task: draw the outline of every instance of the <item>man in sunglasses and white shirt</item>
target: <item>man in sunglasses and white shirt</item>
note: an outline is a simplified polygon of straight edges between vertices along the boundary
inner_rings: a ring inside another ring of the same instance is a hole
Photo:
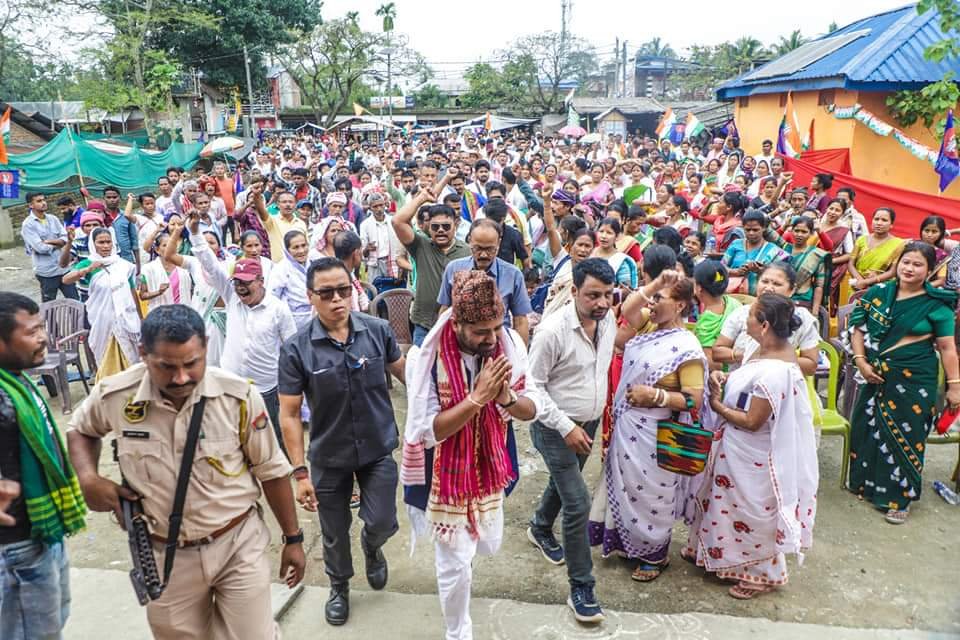
[[[256,259],[241,259],[236,262],[232,276],[227,272],[224,264],[216,258],[199,229],[199,216],[194,213],[187,220],[193,252],[200,263],[211,284],[224,300],[227,310],[226,339],[231,347],[224,349],[220,365],[222,369],[251,380],[262,396],[279,442],[283,447],[283,440],[280,428],[279,412],[277,355],[284,342],[295,334],[297,329],[288,305],[271,294],[265,285],[261,263]]]

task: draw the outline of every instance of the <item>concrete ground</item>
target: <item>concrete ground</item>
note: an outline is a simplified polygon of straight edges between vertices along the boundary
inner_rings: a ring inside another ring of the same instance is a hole
[[[960,510],[941,501],[928,487],[933,480],[948,480],[959,454],[956,445],[929,447],[927,454],[924,494],[904,526],[886,524],[880,514],[839,488],[840,441],[835,438],[824,439],[819,448],[821,480],[814,544],[800,569],[792,561],[790,583],[778,591],[744,603],[728,597],[725,586],[679,559],[677,550],[686,537],[685,526],[675,527],[671,567],[653,584],[631,582],[628,569],[619,559],[604,560],[594,553],[598,599],[611,614],[605,627],[593,631],[577,628],[562,605],[569,593],[564,568],[548,565],[525,539],[525,528],[548,478],[542,461],[531,445],[528,430],[522,425],[517,431],[522,481],[506,504],[504,548],[493,558],[478,558],[474,564],[475,624],[478,638],[520,638],[634,637],[713,638],[768,637],[773,629],[762,620],[818,626],[776,625],[776,634],[786,637],[873,638],[934,637],[905,630],[960,634],[960,593],[958,589]],[[341,635],[346,638],[382,630],[388,620],[397,637],[439,637],[442,626],[436,594],[432,549],[423,543],[410,556],[408,523],[401,507],[401,530],[384,548],[390,564],[390,581],[386,594],[368,592],[364,579],[358,527],[354,527],[354,556],[359,577],[353,581],[354,616]],[[87,530],[69,541],[73,565],[83,577],[92,569],[129,570],[126,536],[102,513],[89,517]],[[131,621],[142,618],[124,573],[108,574],[103,583],[77,578],[74,593],[76,615],[67,629],[92,615],[98,629],[105,629],[110,618],[101,618],[96,608]],[[326,590],[309,589],[282,620],[288,637],[307,638],[323,627],[322,608]],[[38,290],[21,249],[0,251],[1,286],[38,297]],[[316,519],[302,510],[299,517],[307,535],[307,587],[327,586]],[[600,471],[599,456],[594,454],[584,470],[589,487],[596,486]],[[405,405],[402,385],[393,389],[398,424],[403,424]],[[102,469],[115,478],[116,469],[105,450]],[[277,563],[279,536],[270,518],[274,533],[271,554]],[[72,385],[76,399],[84,397],[81,385]],[[65,425],[54,400],[58,423]],[[529,630],[516,636],[512,628]],[[74,638],[95,637],[69,634]]]

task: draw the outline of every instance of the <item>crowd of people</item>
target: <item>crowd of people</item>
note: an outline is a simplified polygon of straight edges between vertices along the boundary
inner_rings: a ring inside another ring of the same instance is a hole
[[[293,586],[303,578],[305,560],[294,505],[318,514],[330,591],[324,618],[335,626],[349,618],[351,507],[359,509],[365,576],[375,590],[389,582],[383,544],[399,530],[398,487],[415,537],[433,541],[439,597],[448,639],[471,639],[470,596],[475,555],[496,553],[502,542],[509,495],[519,480],[516,429],[523,422],[550,475],[525,534],[546,563],[566,566],[571,591],[567,603],[580,623],[604,620],[593,576],[593,549],[628,559],[632,580],[649,583],[668,569],[673,526],[683,521],[689,536],[678,556],[727,582],[730,597],[749,600],[787,583],[786,555],[802,557],[813,541],[818,478],[815,375],[824,365],[819,341],[839,328],[860,382],[852,424],[850,491],[900,525],[920,495],[925,441],[941,399],[937,372],[943,367],[946,406],[960,406],[960,374],[954,337],[960,250],[940,217],[923,219],[915,241],[892,235],[895,210],[879,207],[868,219],[855,208],[856,193],[824,173],[799,186],[766,140],[757,156],[744,153],[735,137],[708,139],[709,145],[613,135],[591,146],[561,136],[455,129],[369,141],[306,135],[267,135],[231,170],[223,160],[167,170],[152,192],[127,193],[106,186],[99,199],[62,197],[55,215],[43,194],[29,193],[22,234],[45,303],[59,295],[83,301],[97,383],[62,435],[28,371],[43,361],[47,334],[34,299],[0,291],[0,472],[20,487],[4,484],[0,544],[6,574],[34,565],[37,585],[5,579],[0,601],[2,638],[56,637],[69,615],[65,536],[82,528],[87,509],[120,513],[121,499],[141,500],[159,563],[177,556],[163,595],[146,608],[156,638],[272,637],[266,531],[258,498],[262,493],[284,534],[280,576]],[[410,289],[410,345],[399,344],[375,295],[395,289]],[[101,438],[115,436],[122,486],[97,471]],[[388,375],[406,384],[406,423],[397,428]],[[592,487],[581,471],[595,449],[602,462],[601,480]],[[186,451],[199,428],[198,455]],[[184,505],[178,483],[193,488]]]

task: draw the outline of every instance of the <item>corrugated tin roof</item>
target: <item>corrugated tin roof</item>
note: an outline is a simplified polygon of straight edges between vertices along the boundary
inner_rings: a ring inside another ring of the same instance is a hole
[[[942,79],[947,72],[954,71],[960,77],[960,60],[933,62],[923,56],[926,46],[945,38],[939,27],[939,14],[932,10],[918,15],[915,4],[862,19],[824,36],[755,70],[749,72],[721,86],[717,92],[718,99],[730,99],[740,96],[763,93],[777,93],[789,90],[813,90],[827,88],[842,88],[883,91],[919,88],[928,83]],[[809,60],[801,67],[784,65],[784,60],[803,58],[801,49],[811,51],[839,36],[852,35],[859,31],[870,32],[833,50],[825,47],[827,53],[815,59]]]
[[[626,115],[632,115],[648,113],[661,113],[666,110],[660,103],[653,99],[644,97],[614,98],[599,97],[574,97],[571,101],[576,112],[583,115],[595,115],[614,107],[618,109]]]
[[[692,102],[671,102],[667,105],[672,108],[676,116],[680,122],[685,121],[687,112],[692,112],[703,125],[709,129],[715,128],[724,124],[732,117],[734,112],[733,105],[728,102],[706,101],[696,101]]]

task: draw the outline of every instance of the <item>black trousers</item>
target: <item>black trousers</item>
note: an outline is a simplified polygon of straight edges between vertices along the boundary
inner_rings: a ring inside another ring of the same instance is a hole
[[[37,275],[36,277],[40,285],[41,291],[41,301],[44,302],[55,300],[59,291],[65,298],[79,300],[79,294],[75,284],[71,284],[67,285],[62,282],[63,275],[53,276],[41,276]]]
[[[319,519],[323,542],[325,570],[332,583],[345,583],[354,575],[351,550],[350,530],[352,519],[350,504],[355,476],[360,487],[361,501],[358,515],[364,524],[361,534],[361,545],[365,553],[372,554],[398,531],[396,501],[399,476],[396,462],[388,455],[358,469],[312,466],[313,481],[317,497]]]

